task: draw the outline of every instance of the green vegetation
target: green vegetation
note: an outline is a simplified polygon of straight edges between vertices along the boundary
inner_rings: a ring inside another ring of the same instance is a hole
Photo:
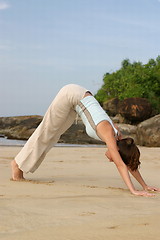
[[[147,98],[152,105],[158,114],[160,111],[160,55],[155,59],[150,59],[147,64],[143,64],[140,62],[135,62],[131,63],[129,59],[122,60],[121,67],[122,68],[112,73],[105,73],[103,80],[103,84],[95,96],[98,101],[102,104],[105,101],[112,98],[118,97],[119,99],[123,99],[133,97],[138,97]]]

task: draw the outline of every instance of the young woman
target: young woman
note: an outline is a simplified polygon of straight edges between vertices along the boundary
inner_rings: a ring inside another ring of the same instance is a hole
[[[12,162],[11,164],[12,168],[12,179],[16,181],[24,179],[23,177],[23,173],[34,172],[39,166],[47,153],[54,144],[57,143],[60,137],[73,123],[78,113],[86,127],[86,131],[89,136],[93,138],[98,139],[106,143],[108,150],[105,155],[114,162],[119,172],[132,194],[143,196],[151,196],[155,195],[146,191],[160,191],[160,189],[148,186],[142,178],[138,170],[139,160],[139,151],[132,139],[121,139],[119,131],[117,130],[112,121],[89,91],[81,86],[73,84],[70,84],[63,87],[59,92],[48,109],[41,123]],[[134,188],[129,175],[129,170],[142,186],[144,190],[142,191],[138,191]]]

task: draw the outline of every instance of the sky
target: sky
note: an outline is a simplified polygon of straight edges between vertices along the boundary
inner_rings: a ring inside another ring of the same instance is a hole
[[[58,0],[0,0],[0,117],[8,116],[31,115],[35,114],[39,115],[43,115],[61,87],[67,84],[72,83],[81,85],[93,92],[95,94],[102,85],[104,73],[111,73],[119,69],[123,60],[129,58],[131,62],[136,61],[140,61],[145,64],[151,58],[155,59],[160,53],[160,0]]]

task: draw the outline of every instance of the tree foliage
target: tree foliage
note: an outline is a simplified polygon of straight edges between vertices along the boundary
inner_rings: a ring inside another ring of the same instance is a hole
[[[160,55],[155,59],[150,59],[147,64],[143,64],[140,62],[135,62],[131,63],[129,59],[123,60],[121,64],[121,68],[115,72],[111,73],[105,73],[103,80],[103,84],[95,96],[98,101],[102,104],[105,101],[112,98],[118,97],[119,99],[123,99],[133,97],[138,97],[147,98],[157,112],[160,112]]]

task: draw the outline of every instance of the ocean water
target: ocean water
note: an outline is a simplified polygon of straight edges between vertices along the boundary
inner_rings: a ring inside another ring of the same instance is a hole
[[[8,139],[4,137],[5,138],[1,137],[0,138],[0,146],[23,146],[24,145],[26,141],[20,140]]]
[[[27,142],[23,140],[18,140],[3,138],[5,137],[0,137],[0,146],[25,146],[23,145]],[[90,144],[70,144],[58,143],[54,145],[57,147],[104,147],[104,145]]]

